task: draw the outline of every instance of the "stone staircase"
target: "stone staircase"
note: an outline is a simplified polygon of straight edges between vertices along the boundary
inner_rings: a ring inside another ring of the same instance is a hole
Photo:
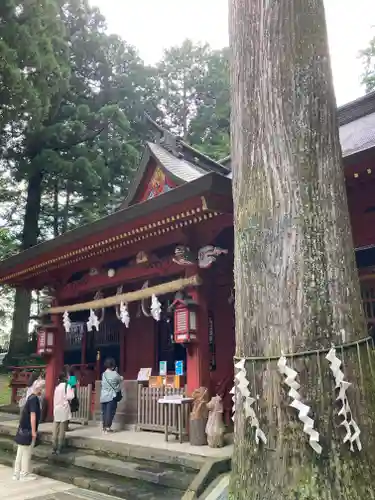
[[[191,468],[175,465],[138,459],[110,456],[101,451],[93,450],[76,450],[70,449],[58,456],[51,455],[51,447],[45,443],[35,448],[33,455],[33,471],[42,476],[69,483],[81,488],[111,495],[130,500],[136,499],[153,500],[163,499],[168,500],[175,500],[180,499],[196,475],[197,471]],[[0,463],[12,466],[15,453],[15,446],[12,438],[3,436],[0,439]]]
[[[230,469],[230,458],[214,459],[188,453],[128,444],[116,441],[68,435],[66,451],[58,456],[51,455],[51,432],[41,432],[41,445],[35,448],[33,454],[33,471],[42,476],[64,482],[92,492],[92,498],[96,498],[95,494],[105,494],[129,500],[175,500],[179,499],[190,500],[199,498],[216,478]],[[0,464],[13,466],[16,446],[14,440],[16,425],[5,420],[0,425]]]
[[[130,500],[136,499],[153,500],[163,499],[168,500],[176,500],[182,497],[197,473],[197,469],[177,464],[119,456],[101,450],[91,449],[75,449],[69,448],[66,452],[56,456],[51,455],[51,446],[47,444],[42,444],[33,451],[33,471],[39,475],[69,483],[81,488],[111,495]],[[0,463],[12,466],[15,453],[15,445],[12,437],[3,435],[0,439]]]

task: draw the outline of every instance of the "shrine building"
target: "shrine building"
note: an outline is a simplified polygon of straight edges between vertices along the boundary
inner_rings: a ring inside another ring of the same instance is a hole
[[[76,366],[82,386],[100,379],[105,357],[115,357],[120,374],[127,380],[140,380],[156,387],[160,385],[174,387],[188,394],[202,385],[227,398],[233,383],[233,358],[235,346],[234,319],[233,246],[233,216],[230,157],[217,163],[149,120],[156,141],[146,143],[141,162],[127,198],[113,214],[24,251],[0,263],[0,284],[37,290],[47,290],[51,297],[50,309],[40,315],[38,353],[44,356],[46,364],[46,395],[50,402],[57,378],[65,364]],[[375,92],[342,107],[338,111],[343,159],[352,229],[366,315],[370,326],[375,320]]]

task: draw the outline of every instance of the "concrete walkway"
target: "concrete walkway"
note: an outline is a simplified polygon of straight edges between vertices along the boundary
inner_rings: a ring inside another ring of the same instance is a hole
[[[26,482],[14,481],[12,478],[12,472],[11,468],[0,465],[0,488],[7,500],[111,500],[115,500],[116,497],[112,497],[91,491],[82,490],[71,485],[50,479],[39,477],[34,481]]]

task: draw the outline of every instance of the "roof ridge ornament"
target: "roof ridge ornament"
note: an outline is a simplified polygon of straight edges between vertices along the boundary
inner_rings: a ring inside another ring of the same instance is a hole
[[[176,136],[170,132],[165,130],[161,141],[160,144],[168,151],[175,155],[177,154],[177,149],[178,149]]]

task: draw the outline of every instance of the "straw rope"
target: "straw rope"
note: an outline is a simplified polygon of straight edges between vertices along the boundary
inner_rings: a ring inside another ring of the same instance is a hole
[[[65,311],[72,312],[94,309],[104,308],[119,305],[121,302],[128,303],[148,298],[154,295],[158,296],[179,291],[190,286],[199,286],[201,283],[201,279],[197,274],[189,278],[183,278],[166,283],[142,289],[132,292],[125,293],[101,299],[94,300],[87,302],[64,306],[53,307],[42,312],[42,315],[64,313]]]
[[[286,358],[292,358],[305,357],[310,356],[317,355],[329,352],[332,346],[326,348],[290,353],[282,354]],[[248,357],[244,356],[234,356],[234,361],[237,362],[243,359],[247,362],[248,361],[253,362],[264,361],[266,362],[278,360],[280,357],[280,355],[272,355],[268,356],[252,356]],[[374,341],[371,336],[369,336],[364,338],[354,341],[335,346],[337,349],[346,350],[355,347],[358,349],[359,345],[366,343],[371,343],[375,348]]]

